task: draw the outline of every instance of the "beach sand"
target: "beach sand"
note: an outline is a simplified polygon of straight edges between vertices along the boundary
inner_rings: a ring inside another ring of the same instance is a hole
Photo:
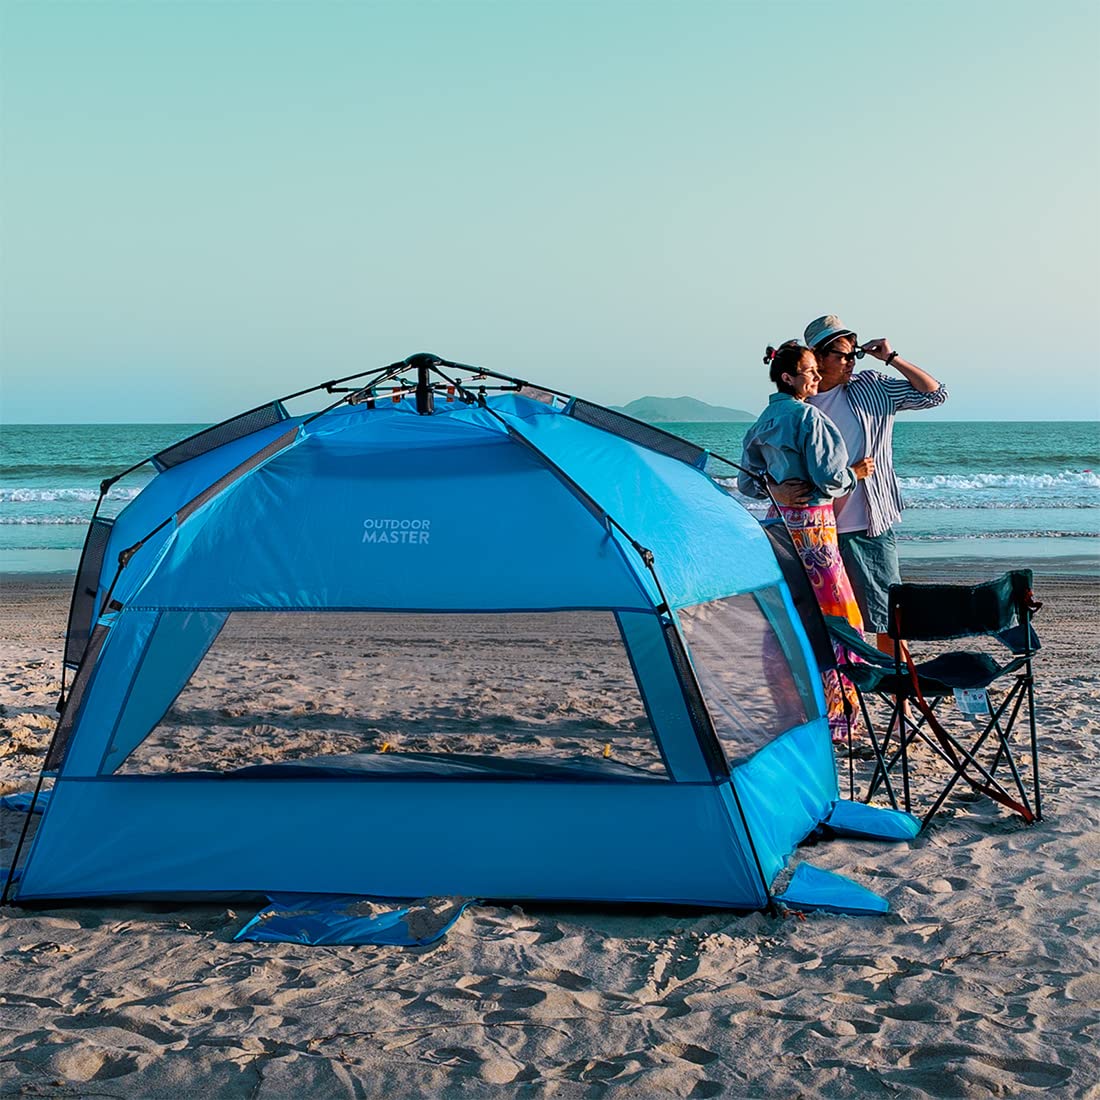
[[[232,943],[256,906],[143,903],[0,910],[0,1095],[148,1097],[663,1096],[1100,1096],[1100,802],[1096,648],[1100,641],[1100,582],[1092,578],[1038,577],[1044,651],[1037,670],[1045,820],[1029,827],[985,799],[955,798],[913,845],[839,841],[803,849],[794,856],[849,875],[889,898],[886,917],[751,914],[536,904],[471,906],[443,941],[425,948],[319,947]],[[52,727],[69,587],[61,578],[6,578],[0,603],[0,792],[31,788]],[[221,715],[235,736],[279,742],[284,756],[325,750],[338,689],[296,672],[280,683],[280,719],[260,729]],[[585,673],[600,646],[592,633],[585,659],[530,653],[547,679],[534,694],[495,690],[479,705],[526,752],[553,718],[553,695]],[[577,737],[576,752],[591,753],[607,743],[625,764],[647,768],[636,712],[620,696],[595,736]],[[392,736],[414,746],[417,713],[392,684],[377,699],[401,721],[373,732],[365,747]],[[22,815],[0,810],[0,865],[9,859]],[[936,563],[910,578],[971,580],[968,567]]]

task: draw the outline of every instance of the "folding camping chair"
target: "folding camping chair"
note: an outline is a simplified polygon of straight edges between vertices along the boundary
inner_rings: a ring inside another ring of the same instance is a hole
[[[1041,819],[1041,800],[1034,706],[1033,655],[1041,646],[1030,619],[1041,606],[1032,595],[1032,570],[1013,570],[994,580],[973,586],[938,584],[901,584],[890,587],[888,635],[895,641],[893,658],[870,646],[842,619],[828,617],[829,634],[848,649],[852,656],[839,670],[854,683],[874,754],[874,767],[865,797],[867,801],[882,787],[894,808],[899,807],[891,776],[900,763],[903,806],[911,811],[909,748],[918,738],[949,766],[945,784],[923,816],[922,829],[944,803],[960,779],[1031,822]],[[952,651],[918,663],[900,643],[992,636],[1010,651],[1011,657],[1003,664],[984,651]],[[1010,740],[1016,721],[1025,703],[1030,736],[1030,797]],[[941,720],[945,713],[941,703],[954,697],[963,711],[983,724],[978,735],[948,732]],[[866,696],[875,695],[886,703],[890,714],[883,735],[874,728]],[[988,689],[1003,679],[1004,696],[994,703]],[[996,774],[1003,765],[1010,777],[1003,784]]]

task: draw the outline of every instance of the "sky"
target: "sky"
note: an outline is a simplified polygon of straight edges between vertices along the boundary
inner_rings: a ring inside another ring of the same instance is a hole
[[[768,399],[764,345],[799,336],[812,317],[835,312],[863,338],[882,337],[951,388],[942,419],[1080,419],[1100,417],[1100,5],[1090,2],[633,2],[148,2],[0,2],[0,420],[7,422],[210,422],[311,384],[428,351],[608,403],[683,394],[756,412]]]

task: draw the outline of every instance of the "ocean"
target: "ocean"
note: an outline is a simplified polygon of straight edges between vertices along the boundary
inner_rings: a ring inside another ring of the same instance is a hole
[[[958,558],[998,568],[1036,563],[1049,570],[1100,574],[1100,422],[952,422],[900,417],[895,426],[895,464],[907,509],[898,530],[902,559]],[[7,425],[0,429],[0,573],[74,573],[100,481],[202,427],[184,424],[98,425]],[[734,461],[739,459],[745,423],[679,423],[662,426]],[[151,479],[152,469],[146,466],[113,488],[102,513],[115,514]]]

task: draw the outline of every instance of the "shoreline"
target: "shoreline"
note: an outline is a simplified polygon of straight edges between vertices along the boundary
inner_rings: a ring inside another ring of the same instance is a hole
[[[901,568],[903,579],[914,578],[925,579],[937,573],[970,575],[991,579],[1013,568],[1031,568],[1035,576],[1060,581],[1100,582],[1100,557],[1086,559],[1075,556],[1068,557],[1011,561],[965,556],[940,557],[933,555],[909,557],[901,556]],[[75,569],[41,570],[5,570],[0,567],[0,589],[27,584],[44,586],[55,585],[66,585],[71,589],[75,579]]]

